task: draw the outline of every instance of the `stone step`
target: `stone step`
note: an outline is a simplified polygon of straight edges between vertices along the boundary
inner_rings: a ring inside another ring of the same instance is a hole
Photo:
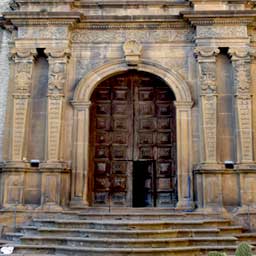
[[[217,236],[221,234],[220,229],[216,228],[210,228],[204,229],[200,228],[194,229],[185,229],[153,230],[150,229],[146,230],[103,230],[91,229],[69,228],[42,227],[38,228],[38,232],[34,232],[34,234],[39,233],[46,236],[48,235],[63,236],[81,237],[102,238],[107,238],[105,237],[112,238],[165,238],[184,237],[213,236]],[[31,233],[30,231],[26,233]]]
[[[146,211],[148,212],[143,212],[123,213],[111,213],[113,212],[109,213],[110,212],[104,214],[100,213],[81,213],[77,215],[80,219],[84,220],[88,219],[93,220],[141,220],[157,220],[176,219],[180,219],[180,220],[189,218],[192,219],[208,219],[209,217],[210,216],[205,216],[201,214],[197,214],[187,213],[189,214],[178,212],[152,212]]]
[[[69,237],[43,236],[29,236],[27,235],[21,238],[22,244],[31,245],[56,245],[60,246],[83,247],[89,247],[96,248],[100,247],[109,248],[144,248],[142,247],[151,248],[165,248],[191,246],[201,246],[206,245],[216,246],[220,245],[222,246],[235,245],[237,238],[233,237],[194,237],[172,238],[136,239],[124,239],[116,238],[112,239],[106,238],[79,238]]]
[[[210,219],[206,220],[176,220],[154,221],[143,221],[145,220],[137,221],[126,221],[122,220],[110,221],[77,220],[69,220],[61,219],[57,220],[49,219],[34,219],[33,222],[36,226],[48,226],[53,227],[88,228],[103,229],[107,230],[112,229],[164,229],[176,228],[205,227],[216,227],[226,225],[231,225],[229,220]]]
[[[256,233],[241,233],[243,234],[238,234],[234,236],[238,238],[240,242],[247,242],[254,246],[256,246]]]
[[[186,246],[182,247],[162,248],[102,248],[100,247],[96,248],[80,247],[48,245],[15,245],[15,253],[27,255],[28,254],[34,255],[43,254],[70,255],[82,256],[86,255],[93,256],[111,256],[115,255],[122,256],[127,255],[138,256],[136,255],[143,256],[155,255],[160,256],[191,256],[206,255],[210,251],[224,251],[228,254],[234,254],[236,246]]]
[[[8,232],[4,234],[4,238],[9,241],[18,241],[23,235],[24,237],[24,233],[20,232]]]

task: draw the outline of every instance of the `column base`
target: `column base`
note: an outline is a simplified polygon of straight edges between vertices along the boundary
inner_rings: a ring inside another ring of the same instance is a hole
[[[59,205],[58,205],[55,203],[46,203],[44,204],[38,208],[36,209],[47,211],[63,211],[63,208]]]
[[[228,212],[224,207],[216,206],[207,206],[209,207],[201,208],[196,209],[196,212],[204,214],[208,214],[221,215],[225,216],[230,214]]]
[[[87,208],[89,207],[89,203],[81,198],[73,198],[70,203],[70,208],[76,208],[74,209],[81,208]]]
[[[186,211],[190,211],[194,210],[195,205],[193,201],[189,199],[182,199],[184,200],[179,200],[176,206],[175,210]]]
[[[256,205],[254,204],[248,206],[246,205],[239,207],[235,213],[237,215],[241,215],[239,214],[243,215],[256,214]]]

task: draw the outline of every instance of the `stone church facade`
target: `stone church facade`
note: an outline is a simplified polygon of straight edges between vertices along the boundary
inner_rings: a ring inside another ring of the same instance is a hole
[[[255,101],[256,89],[256,58],[255,1],[221,1],[182,0],[172,1],[135,1],[35,0],[15,0],[8,6],[8,1],[2,1],[0,64],[1,68],[0,145],[1,162],[0,177],[0,206],[6,208],[16,205],[21,209],[48,209],[81,208],[92,206],[111,207],[168,207],[177,209],[234,210],[242,211],[256,204],[256,174],[255,153],[256,105]]]

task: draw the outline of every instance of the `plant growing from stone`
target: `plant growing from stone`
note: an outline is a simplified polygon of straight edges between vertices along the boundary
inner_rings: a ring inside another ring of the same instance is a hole
[[[235,255],[236,256],[250,256],[254,255],[252,253],[251,247],[248,243],[244,242],[240,244],[236,250]]]

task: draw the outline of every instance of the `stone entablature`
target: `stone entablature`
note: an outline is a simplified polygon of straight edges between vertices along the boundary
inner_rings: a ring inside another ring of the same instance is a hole
[[[184,209],[193,207],[193,196],[197,195],[197,207],[222,207],[232,202],[221,188],[229,176],[230,181],[227,186],[231,187],[240,184],[242,189],[237,191],[238,196],[232,203],[234,207],[243,206],[248,203],[255,204],[255,191],[251,197],[244,184],[256,182],[253,132],[253,124],[256,118],[252,96],[254,94],[251,76],[251,53],[255,51],[250,39],[255,37],[253,28],[256,13],[247,2],[210,1],[206,4],[202,1],[125,1],[126,6],[121,1],[103,2],[99,5],[96,1],[44,1],[18,0],[15,11],[4,14],[6,21],[13,26],[13,44],[10,93],[7,129],[11,131],[8,145],[5,149],[7,157],[2,169],[2,205],[7,206],[16,203],[23,205],[29,204],[57,208],[61,206],[86,207],[90,204],[88,197],[91,185],[88,178],[91,172],[89,165],[89,130],[90,98],[97,85],[109,77],[130,70],[144,71],[160,77],[166,82],[175,95],[177,131],[177,166],[178,208]],[[232,107],[236,117],[233,122],[235,128],[236,152],[235,166],[236,172],[225,169],[224,163],[218,160],[218,88],[216,68],[218,64],[218,56],[226,52],[232,63],[235,105]],[[26,150],[29,145],[26,140],[30,125],[36,125],[36,120],[31,120],[31,92],[35,86],[33,80],[37,72],[37,58],[40,51],[44,51],[44,61],[48,79],[46,100],[47,106],[45,119],[47,123],[44,158],[36,168],[30,165]],[[35,197],[31,199],[28,191],[31,186]]]

